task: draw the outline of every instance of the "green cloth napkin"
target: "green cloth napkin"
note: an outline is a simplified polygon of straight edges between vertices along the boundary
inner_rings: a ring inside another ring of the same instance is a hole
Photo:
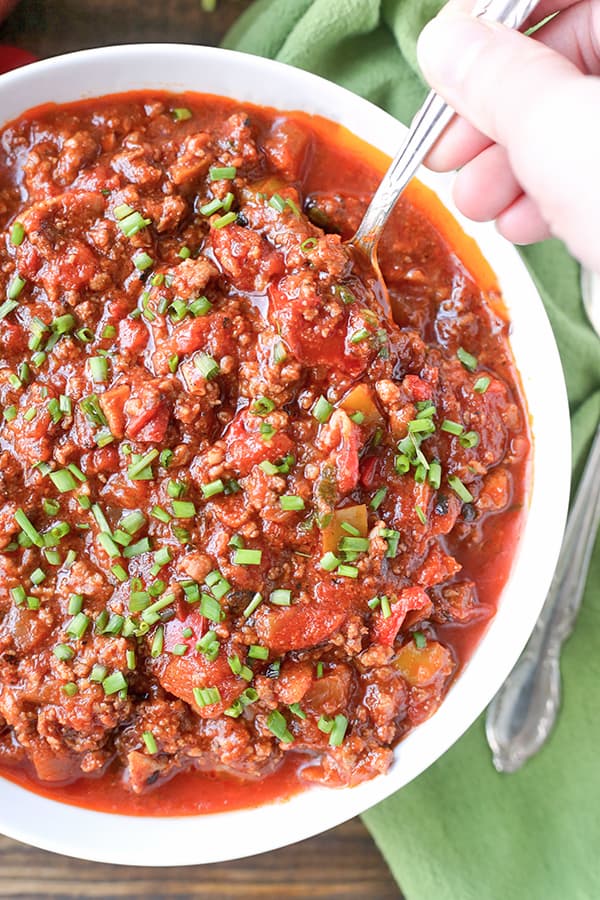
[[[584,900],[600,897],[600,769],[597,758],[600,745],[600,549],[597,545],[581,616],[563,657],[564,703],[558,726],[544,750],[515,775],[500,775],[494,771],[482,723],[480,719],[449,752],[414,782],[364,815],[364,819],[408,900]],[[270,57],[315,72],[357,92],[408,123],[426,93],[416,64],[415,45],[420,30],[443,4],[437,0],[257,0],[225,38],[228,47]],[[600,343],[588,325],[581,306],[579,268],[559,242],[551,241],[525,249],[522,254],[539,286],[558,341],[566,376],[572,416],[575,475],[579,474],[600,414]]]

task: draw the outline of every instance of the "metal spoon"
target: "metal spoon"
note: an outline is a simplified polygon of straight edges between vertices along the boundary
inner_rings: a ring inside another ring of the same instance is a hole
[[[561,703],[560,653],[563,645],[572,632],[581,604],[592,552],[600,521],[600,428],[599,424],[567,524],[563,543],[553,581],[534,631],[520,659],[488,708],[486,724],[486,734],[496,770],[507,773],[516,771],[543,746],[554,727]],[[600,278],[588,272],[582,274],[582,289],[585,308],[594,330],[600,337]]]
[[[438,94],[432,91],[415,117],[406,139],[382,180],[367,209],[356,233],[349,243],[361,251],[369,260],[381,287],[383,296],[388,297],[377,259],[377,247],[383,229],[398,199],[454,116],[454,112]],[[508,27],[517,29],[526,21],[541,0],[478,0],[473,9],[473,16],[501,23]]]

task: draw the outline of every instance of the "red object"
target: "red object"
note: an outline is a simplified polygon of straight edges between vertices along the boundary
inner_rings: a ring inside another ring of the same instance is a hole
[[[0,74],[2,74],[28,64],[36,61],[36,57],[28,51],[19,48],[8,46],[0,46]]]

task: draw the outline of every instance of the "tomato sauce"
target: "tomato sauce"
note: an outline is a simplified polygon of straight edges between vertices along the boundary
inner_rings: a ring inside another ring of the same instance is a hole
[[[33,110],[3,129],[0,156],[0,317],[0,769],[6,778],[61,802],[130,815],[191,815],[252,806],[291,796],[311,784],[350,786],[387,771],[397,742],[436,710],[491,621],[512,563],[526,511],[531,445],[526,408],[508,341],[509,324],[494,275],[478,250],[429,190],[414,182],[392,215],[378,253],[395,321],[383,315],[371,271],[347,246],[388,161],[333,122],[208,96],[137,92]]]

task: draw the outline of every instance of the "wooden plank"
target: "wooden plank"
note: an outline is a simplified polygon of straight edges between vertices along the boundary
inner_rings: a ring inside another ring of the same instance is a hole
[[[144,868],[110,866],[74,860],[31,848],[0,836],[0,898],[71,900],[78,898],[143,898],[150,900],[198,898],[261,900],[287,898],[294,900],[325,898],[332,900],[390,900],[401,896],[382,858],[360,820],[356,819],[320,836],[294,846],[233,863],[159,870]],[[95,46],[126,42],[159,41],[217,44],[231,23],[252,0],[219,0],[216,13],[204,14],[199,0],[24,0],[0,29],[0,42],[20,46],[42,57]]]
[[[0,836],[0,897],[63,900],[103,900],[107,898],[144,898],[148,900],[207,898],[218,900],[273,900],[281,898],[292,900],[355,900],[362,897],[371,900],[390,900],[401,896],[382,859],[361,822],[356,819],[320,836],[280,850],[232,863],[162,869],[114,866],[74,860],[31,848]]]

